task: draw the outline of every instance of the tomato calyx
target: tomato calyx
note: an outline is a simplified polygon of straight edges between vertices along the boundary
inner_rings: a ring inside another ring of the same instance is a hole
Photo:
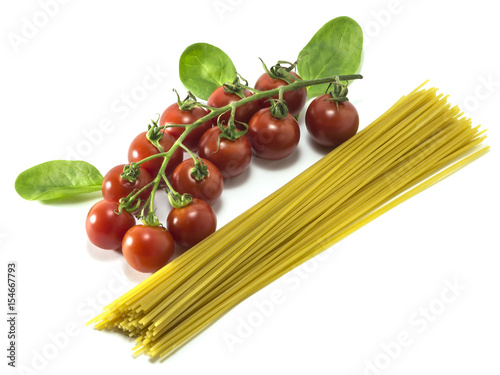
[[[278,99],[270,98],[269,99],[272,103],[270,108],[270,112],[273,117],[279,119],[283,119],[287,117],[289,113],[289,111],[286,103],[283,99],[283,92],[281,88],[279,91],[279,97]]]
[[[180,145],[190,156],[193,160],[194,164],[190,171],[191,175],[198,181],[200,181],[209,176],[208,166],[204,163],[202,158],[195,154],[187,147],[183,144],[181,143]]]
[[[194,158],[194,165],[191,169],[190,172],[193,177],[198,181],[200,181],[209,176],[208,166],[200,159]]]
[[[331,100],[335,101],[337,108],[338,111],[339,109],[338,103],[340,103],[345,102],[349,100],[347,96],[348,92],[348,81],[344,84],[340,83],[338,76],[337,76],[334,82],[329,85],[326,91],[330,98],[324,99],[327,100]],[[333,86],[333,90],[329,91],[331,86]]]
[[[225,138],[231,141],[234,141],[239,138],[246,134],[248,129],[248,124],[243,122],[237,121],[235,119],[235,112],[236,108],[232,105],[231,111],[231,115],[227,125],[223,125],[223,123],[219,120],[222,115],[218,117],[217,124],[218,127],[221,132],[219,136],[218,146],[217,148],[218,150],[221,138]],[[239,130],[236,126],[236,122],[244,127],[244,130]]]
[[[241,122],[238,123],[242,124],[245,128],[245,130],[238,130],[235,125],[233,119],[232,124],[230,119],[230,122],[228,126],[223,126],[219,121],[218,124],[218,128],[220,129],[221,133],[219,136],[218,145],[217,150],[218,150],[220,143],[221,138],[225,138],[231,141],[234,141],[239,138],[245,135],[246,135],[248,128],[248,124]]]
[[[146,190],[152,187],[155,181],[151,181],[151,182],[142,187],[140,190],[135,189],[131,192],[125,197],[119,200],[118,215],[124,210],[130,213],[137,213],[142,206],[143,208],[140,216],[144,216],[144,210],[146,207],[146,203],[151,200],[151,195],[145,200],[140,199],[140,195]]]
[[[142,212],[140,217],[143,224],[147,226],[153,227],[157,227],[161,225],[160,221],[159,220],[154,211],[149,211],[146,216]]]
[[[295,69],[297,64],[299,60],[298,60],[293,63],[287,61],[281,60],[279,61],[269,69],[267,67],[263,60],[259,58],[261,61],[264,69],[267,74],[273,79],[279,79],[291,84],[298,80],[298,78],[290,73],[291,71]],[[284,67],[283,64],[289,65],[288,67]]]
[[[133,183],[136,181],[140,174],[140,170],[137,164],[133,162],[129,165],[125,165],[122,173],[120,176],[121,178],[130,182]]]
[[[161,146],[159,142],[163,136],[164,132],[163,128],[158,126],[158,122],[160,118],[160,117],[159,113],[158,116],[157,120],[151,120],[152,124],[148,124],[148,130],[146,136],[146,137],[160,152],[164,151],[162,146]]]
[[[119,200],[118,214],[120,214],[125,210],[126,212],[133,213],[138,211],[143,203],[140,198],[136,198],[138,195],[138,191],[134,190],[126,197]]]
[[[179,95],[176,89],[174,88],[173,90],[175,93],[177,97],[177,102],[178,106],[181,111],[190,111],[194,108],[199,105],[199,102],[198,104],[197,99],[189,90],[187,93],[187,97],[183,100],[181,100]]]
[[[169,202],[173,208],[181,208],[185,207],[191,203],[193,199],[192,195],[190,194],[181,194],[173,190],[167,191]]]
[[[230,93],[238,95],[241,99],[245,99],[246,97],[244,93],[246,89],[249,89],[248,82],[247,80],[243,78],[240,74],[237,73],[237,75],[233,81],[232,83],[227,82],[222,85],[223,90],[227,93]],[[244,84],[240,83],[240,78],[242,82],[243,81]]]

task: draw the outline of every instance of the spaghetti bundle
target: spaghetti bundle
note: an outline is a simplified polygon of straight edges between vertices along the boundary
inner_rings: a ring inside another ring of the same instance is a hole
[[[481,144],[485,137],[478,127],[472,127],[470,119],[464,117],[457,107],[451,107],[444,96],[434,88],[425,89],[419,87],[393,105],[389,110],[354,137],[337,148],[275,192],[236,218],[106,307],[104,312],[93,320],[97,329],[119,329],[136,338],[135,354],[145,353],[151,356],[167,356],[237,304],[284,274],[336,243],[364,225],[487,152],[488,147]]]

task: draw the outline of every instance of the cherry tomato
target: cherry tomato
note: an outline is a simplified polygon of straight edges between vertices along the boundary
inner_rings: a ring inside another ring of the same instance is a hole
[[[159,153],[159,151],[146,137],[147,132],[142,132],[132,142],[129,148],[128,155],[129,163],[133,162],[137,162],[149,156]],[[162,163],[164,159],[162,157],[158,157],[146,162],[140,166],[148,172],[149,172],[153,179],[157,176]],[[168,177],[183,159],[183,153],[181,148],[178,148],[173,154],[166,167],[166,174]],[[169,133],[164,133],[160,141],[160,144],[163,148],[165,152],[169,150],[175,141],[175,140]]]
[[[173,208],[170,212],[167,218],[167,228],[178,245],[184,248],[189,248],[200,242],[211,234],[216,230],[217,219],[214,211],[208,203],[200,199],[194,198],[190,204],[182,208]]]
[[[174,103],[165,109],[161,116],[159,125],[162,126],[168,124],[184,124],[188,125],[207,115],[208,111],[199,107],[195,107],[190,110],[180,110],[178,104]],[[212,127],[211,121],[206,121],[191,131],[183,141],[184,145],[193,151],[196,151],[199,139],[205,131]],[[170,134],[177,140],[184,131],[184,127],[171,127],[165,129],[165,132]]]
[[[250,121],[247,135],[249,139],[255,154],[262,158],[270,160],[277,160],[285,158],[295,150],[300,140],[300,131],[298,123],[293,116],[289,114],[284,119],[279,119],[272,116],[269,108],[264,108],[255,114]]]
[[[121,198],[125,198],[134,190],[138,191],[153,180],[150,174],[145,170],[141,168],[139,176],[134,183],[131,182],[120,177],[126,164],[124,164],[113,167],[104,177],[102,187],[103,198],[106,200],[118,202]],[[151,193],[152,186],[144,190],[139,196],[142,202],[145,202]]]
[[[201,158],[203,162],[208,168],[208,175],[201,180],[197,180],[193,175],[191,171],[194,166],[194,160],[191,158],[182,162],[173,172],[171,180],[172,187],[178,192],[182,194],[186,193],[191,195],[195,198],[202,199],[211,205],[213,205],[217,202],[221,195],[223,190],[223,178],[218,168],[213,163],[206,159]]]
[[[297,116],[304,107],[307,100],[307,91],[305,87],[299,89],[283,93],[283,99],[286,103],[290,114],[293,116]],[[262,91],[265,91],[288,85],[286,81],[279,79],[272,79],[266,72],[260,76],[255,85],[255,89]],[[271,101],[267,98],[263,98],[258,101],[260,108],[271,107]],[[291,71],[290,74],[300,79],[300,78],[295,72]],[[271,98],[278,99],[278,95],[275,95]]]
[[[171,258],[174,252],[174,241],[171,235],[165,228],[160,226],[154,227],[142,225],[135,225],[127,231],[123,239],[122,250],[124,256],[128,264],[137,271],[151,273],[155,272],[167,264]]]
[[[219,108],[242,99],[239,96],[233,93],[229,93],[225,92],[222,86],[215,89],[206,102],[209,107]],[[253,115],[260,109],[257,101],[252,101],[237,108],[235,112],[235,124],[240,130],[244,129],[244,126],[240,125],[239,122],[248,123]],[[229,111],[220,116],[220,120],[223,125],[227,125],[230,117],[230,113]],[[248,97],[254,94],[249,90],[244,90],[244,96]],[[213,125],[217,126],[217,116],[212,121]]]
[[[359,124],[359,117],[356,108],[348,101],[338,103],[338,109],[335,101],[331,100],[329,95],[325,94],[314,99],[310,104],[306,113],[305,123],[308,130],[314,141],[323,146],[334,148],[338,146],[356,134]]]
[[[120,248],[124,234],[137,223],[133,215],[123,210],[121,214],[117,214],[119,204],[116,202],[103,200],[96,203],[90,210],[86,219],[86,231],[89,239],[94,245],[103,249],[115,249]]]
[[[248,167],[250,163],[252,155],[251,145],[246,135],[241,136],[234,141],[224,138],[220,138],[220,145],[218,146],[220,131],[219,127],[213,127],[203,134],[200,140],[198,147],[198,152],[199,156],[212,162],[220,171],[224,178],[228,178],[235,177],[243,173]]]

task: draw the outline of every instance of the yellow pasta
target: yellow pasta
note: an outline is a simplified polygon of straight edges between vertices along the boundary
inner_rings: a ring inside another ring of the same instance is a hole
[[[420,86],[392,106],[389,110],[359,133],[272,194],[106,307],[104,312],[93,320],[96,329],[119,329],[136,338],[135,354],[166,357],[237,304],[286,273],[339,241],[384,213],[459,169],[488,151],[488,147],[481,144],[485,137],[478,127],[472,127],[470,119],[464,117],[457,107],[451,107],[444,96],[434,88],[424,89]]]

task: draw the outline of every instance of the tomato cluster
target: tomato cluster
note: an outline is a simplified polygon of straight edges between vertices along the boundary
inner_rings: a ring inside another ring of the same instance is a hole
[[[257,93],[282,87],[302,79],[289,68],[285,71],[279,64],[259,77],[253,89],[239,83],[238,78],[232,83],[218,87],[209,97],[206,105],[198,102],[191,93],[185,100],[170,105],[164,110],[157,123],[135,137],[128,148],[128,163],[115,166],[105,175],[102,186],[103,199],[91,208],[87,217],[86,228],[89,239],[94,245],[104,249],[121,249],[128,265],[141,272],[155,272],[169,262],[174,252],[174,243],[184,250],[194,246],[216,230],[217,222],[213,207],[222,195],[225,179],[237,177],[249,167],[253,155],[267,160],[280,160],[293,153],[300,141],[300,128],[296,118],[306,104],[307,92],[305,87],[266,97],[259,95],[254,101],[251,97]],[[346,87],[338,83],[333,92],[314,99],[307,109],[305,118],[306,126],[314,141],[326,147],[336,147],[356,133],[359,121],[357,111],[345,96]],[[158,187],[166,188],[172,208],[163,226],[155,215],[154,196]],[[226,106],[232,109],[217,112],[218,116],[209,116],[211,112]],[[236,106],[230,104],[241,100],[246,101]],[[135,214],[144,224],[136,224]]]
[[[223,188],[222,174],[214,164],[201,158],[196,160],[201,175],[194,176],[192,172],[196,161],[190,158],[183,161],[184,155],[181,148],[176,148],[167,163],[164,172],[171,182],[173,189],[179,194],[187,194],[194,199],[183,208],[176,207],[172,208],[165,226],[137,224],[134,214],[141,215],[143,208],[149,201],[152,192],[154,180],[160,172],[164,157],[149,158],[160,153],[160,149],[148,138],[148,132],[142,132],[130,144],[128,155],[129,164],[140,163],[132,178],[127,178],[128,165],[124,164],[113,167],[104,177],[102,187],[103,200],[96,203],[89,211],[86,222],[86,229],[89,240],[96,246],[105,249],[121,249],[124,257],[131,267],[141,272],[154,272],[168,263],[174,252],[174,243],[183,248],[192,247],[216,230],[216,217],[211,205],[215,204],[221,195]],[[198,107],[181,111],[176,102],[165,110],[160,120],[164,126],[173,123],[187,125],[205,116],[208,112]],[[184,130],[182,127],[166,127],[158,141],[163,152],[168,152]],[[192,131],[185,140],[189,149],[197,150],[198,142],[205,130],[212,127],[211,122],[206,122]],[[128,199],[127,210],[119,205]],[[141,162],[145,157],[151,160]]]

